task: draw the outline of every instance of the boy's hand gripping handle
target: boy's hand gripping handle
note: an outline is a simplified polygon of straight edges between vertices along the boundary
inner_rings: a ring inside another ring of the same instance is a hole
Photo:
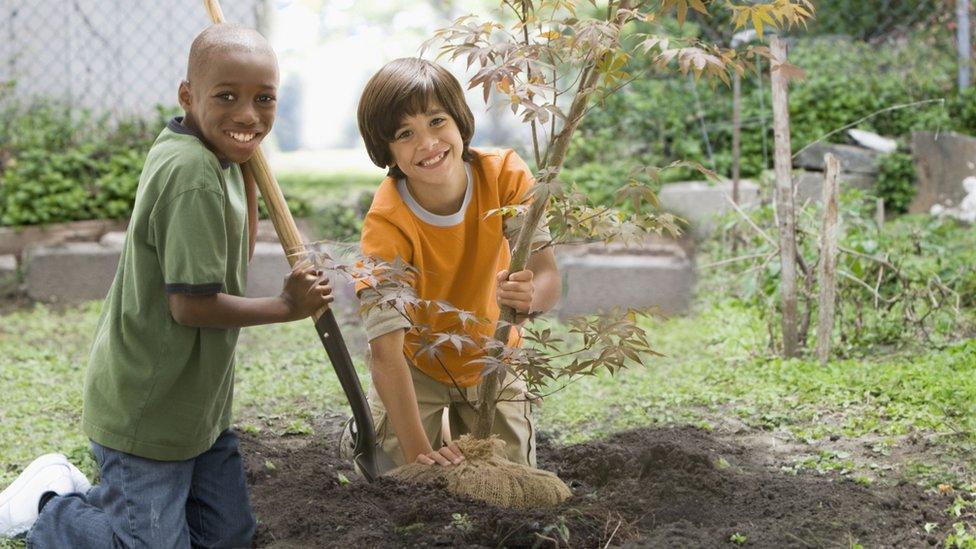
[[[375,452],[376,448],[375,432],[369,408],[352,361],[342,337],[332,309],[324,308],[313,314],[317,333],[324,346],[352,410],[357,427],[354,459],[360,471],[369,482],[376,478]],[[293,266],[304,256],[305,249],[296,225],[260,146],[247,164],[253,174],[289,263]],[[204,4],[213,23],[225,22],[218,0],[204,0]]]

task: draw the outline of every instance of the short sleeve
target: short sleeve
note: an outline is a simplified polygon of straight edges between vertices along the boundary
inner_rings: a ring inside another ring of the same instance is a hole
[[[503,153],[502,163],[499,173],[500,200],[502,206],[521,204],[528,190],[533,186],[535,179],[529,167],[514,150],[508,150]]]
[[[400,262],[411,264],[413,258],[412,247],[405,233],[385,216],[374,211],[370,211],[364,220],[361,239],[361,250],[363,256],[374,261],[384,262],[392,265]],[[367,281],[361,281],[356,284],[357,293],[371,286]],[[378,278],[382,278],[382,272],[371,273]]]
[[[209,295],[224,291],[224,282],[227,270],[228,238],[226,233],[224,196],[214,191],[201,188],[184,191],[158,209],[150,220],[150,244],[155,246],[162,271],[167,294]]]
[[[398,285],[385,283],[384,273],[375,268],[369,281],[362,279],[356,282],[356,292],[362,304],[361,311],[367,341],[371,341],[382,335],[398,330],[410,329],[411,324],[404,311],[388,305],[377,305],[392,291],[398,291]],[[413,255],[410,243],[405,234],[387,218],[375,212],[369,212],[363,222],[363,235],[360,243],[365,257],[392,265],[399,263],[409,264]],[[402,280],[409,286],[412,280]],[[406,290],[410,292],[414,289],[410,287]]]
[[[513,150],[509,150],[504,153],[499,178],[501,206],[523,204],[526,195],[535,183],[534,177],[526,163]],[[510,217],[506,217],[503,222],[503,232],[513,246],[524,222],[524,213]],[[536,229],[531,240],[532,245],[550,243],[551,235],[547,225],[543,220]]]

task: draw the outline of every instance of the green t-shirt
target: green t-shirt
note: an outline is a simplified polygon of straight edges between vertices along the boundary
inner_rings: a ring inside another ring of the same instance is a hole
[[[96,330],[86,379],[83,418],[84,433],[100,445],[155,460],[182,460],[194,457],[209,449],[220,433],[230,426],[234,375],[234,352],[239,329],[192,328],[176,323],[169,310],[167,293],[244,295],[248,248],[244,186],[240,168],[235,164],[224,164],[176,119],[163,130],[150,150],[142,172],[120,262]]]

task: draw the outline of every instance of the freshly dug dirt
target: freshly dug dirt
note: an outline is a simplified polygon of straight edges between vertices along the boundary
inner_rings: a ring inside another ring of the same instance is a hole
[[[733,547],[729,537],[739,533],[751,547],[849,547],[856,542],[868,547],[918,547],[938,543],[946,532],[945,509],[952,501],[909,484],[864,487],[835,475],[791,475],[766,465],[760,450],[744,447],[697,428],[649,428],[616,434],[608,439],[558,448],[540,439],[539,466],[555,472],[574,489],[575,496],[557,508],[528,511],[505,510],[450,495],[442,487],[401,484],[387,479],[367,484],[336,454],[340,417],[322,420],[314,437],[303,439],[241,435],[254,510],[260,522],[256,542],[259,547],[353,547],[358,548],[451,546],[478,547],[606,547]],[[939,528],[927,535],[923,527],[926,522],[939,523]]]

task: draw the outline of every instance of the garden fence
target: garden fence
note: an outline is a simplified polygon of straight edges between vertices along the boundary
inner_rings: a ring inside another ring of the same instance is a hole
[[[41,98],[61,101],[73,109],[85,109],[114,116],[151,113],[157,105],[175,106],[177,85],[184,76],[188,50],[193,37],[210,22],[201,0],[0,0],[0,100],[26,102]],[[264,28],[269,0],[226,0],[222,5],[228,20],[259,28]]]

